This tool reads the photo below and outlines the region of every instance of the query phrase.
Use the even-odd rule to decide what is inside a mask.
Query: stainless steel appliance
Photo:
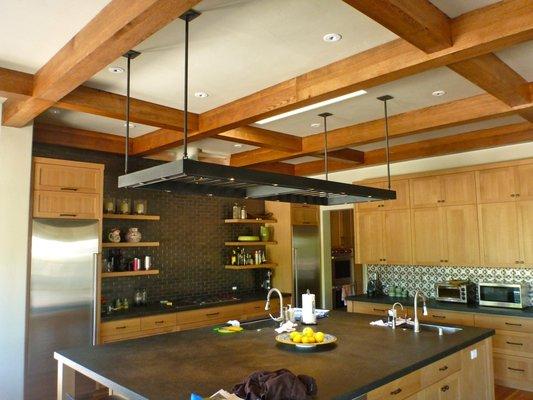
[[[98,221],[80,220],[54,220],[41,219],[33,221],[31,249],[31,269],[28,326],[28,337],[25,385],[25,400],[51,400],[57,398],[56,390],[57,382],[56,362],[53,358],[54,350],[94,344],[96,339],[98,255],[99,226]]]
[[[529,306],[528,288],[526,284],[512,284],[490,283],[478,283],[479,299],[479,306],[488,306],[512,308],[517,308],[521,309]]]
[[[318,309],[318,303],[321,303],[320,286],[320,241],[319,228],[316,226],[293,226],[293,271],[294,283],[295,303],[296,307],[301,307],[302,295],[308,290],[315,295]]]
[[[452,280],[441,282],[435,284],[435,297],[438,301],[470,304],[475,302],[475,291],[476,285],[468,280]]]
[[[354,294],[357,293],[357,284],[355,280],[354,262],[353,249],[342,248],[344,249],[332,249],[332,261],[331,265],[332,271],[332,304],[334,309],[344,308],[345,304],[343,300],[343,293],[342,295],[343,286],[347,285],[351,285],[351,290]]]

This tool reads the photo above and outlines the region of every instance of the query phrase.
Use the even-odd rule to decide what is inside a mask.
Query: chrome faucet
[[[422,291],[418,290],[415,292],[414,299],[414,332],[420,332],[420,328],[417,310],[418,312],[418,302],[417,302],[419,295],[422,299],[423,303],[423,315],[426,316],[428,315],[427,309],[426,305],[427,297]]]
[[[398,302],[397,302],[395,303],[394,303],[391,309],[390,311],[389,309],[389,314],[391,318],[391,325],[392,329],[396,329],[397,313],[396,307],[398,304],[401,308],[401,310],[404,310],[404,308],[402,304]]]
[[[280,315],[277,319],[271,314],[269,314],[270,318],[271,318],[275,321],[281,323],[279,324],[283,324],[285,321],[283,309],[283,297],[281,292],[276,288],[271,288],[268,293],[267,296],[266,302],[265,309],[267,312],[270,308],[270,298],[273,292],[275,292],[278,294],[280,301]]]

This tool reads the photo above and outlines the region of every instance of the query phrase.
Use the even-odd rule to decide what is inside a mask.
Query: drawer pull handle
[[[209,313],[205,315],[207,316],[215,316],[220,314],[220,312],[216,312],[214,313]]]
[[[511,342],[507,341],[506,343],[510,345],[523,346],[523,343],[513,342]]]
[[[78,215],[76,214],[60,213],[59,215],[63,217],[75,217]]]
[[[446,371],[448,368],[448,366],[446,365],[444,366],[439,368],[439,371]]]
[[[155,321],[155,324],[161,324],[165,322],[162,320],[158,321]]]
[[[390,392],[391,395],[396,395],[402,392],[402,389],[401,388],[397,388],[396,390]]]
[[[60,190],[65,191],[77,191],[78,189],[79,188],[67,187],[64,187],[60,188]]]
[[[509,370],[519,372],[526,372],[524,371],[526,370],[517,368],[509,367],[508,367]]]
[[[518,323],[513,323],[505,322],[506,325],[511,326],[517,326],[521,327],[523,325]]]
[[[127,327],[125,326],[118,326],[114,329],[118,329],[116,330],[120,329],[124,329]]]
[[[444,392],[448,391],[450,389],[449,385],[444,385],[446,386],[441,387],[441,391]]]
[[[373,308],[373,311],[385,312],[385,310],[383,309],[379,309]]]
[[[433,318],[445,319],[446,317],[447,316],[437,315],[432,315]]]

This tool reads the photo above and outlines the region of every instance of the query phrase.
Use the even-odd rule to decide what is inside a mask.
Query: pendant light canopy
[[[189,55],[189,23],[201,14],[193,10],[189,10],[179,18],[185,21],[184,88],[184,129],[183,158],[139,171],[128,173],[126,156],[126,174],[119,177],[118,184],[119,188],[145,188],[185,194],[198,194],[236,198],[272,200],[295,203],[303,203],[325,205],[333,205],[368,201],[372,199],[378,200],[395,199],[397,195],[394,191],[311,178],[266,172],[196,161],[188,158],[188,77]],[[326,179],[328,175],[327,154],[327,131],[326,120],[330,113],[320,114],[324,118],[325,132],[325,149]]]

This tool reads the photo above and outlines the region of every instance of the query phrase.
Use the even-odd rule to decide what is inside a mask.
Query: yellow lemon
[[[310,343],[309,340],[311,339],[307,336],[303,336],[301,339],[301,342],[304,343]]]
[[[315,333],[314,337],[317,343],[320,343],[324,341],[324,337],[325,337],[324,333],[320,332],[316,332],[318,333]]]
[[[304,336],[311,337],[314,335],[314,332],[312,328],[308,327],[307,327],[305,328],[304,328],[302,333]]]
[[[290,336],[291,339],[294,339],[295,336],[300,334],[296,331],[292,331],[294,332],[291,332],[289,336]]]
[[[315,336],[311,336],[307,338],[308,343],[315,343],[316,341],[314,337]]]
[[[293,337],[292,336],[292,341],[296,343],[301,343],[302,341],[302,337],[298,332],[298,334]]]

